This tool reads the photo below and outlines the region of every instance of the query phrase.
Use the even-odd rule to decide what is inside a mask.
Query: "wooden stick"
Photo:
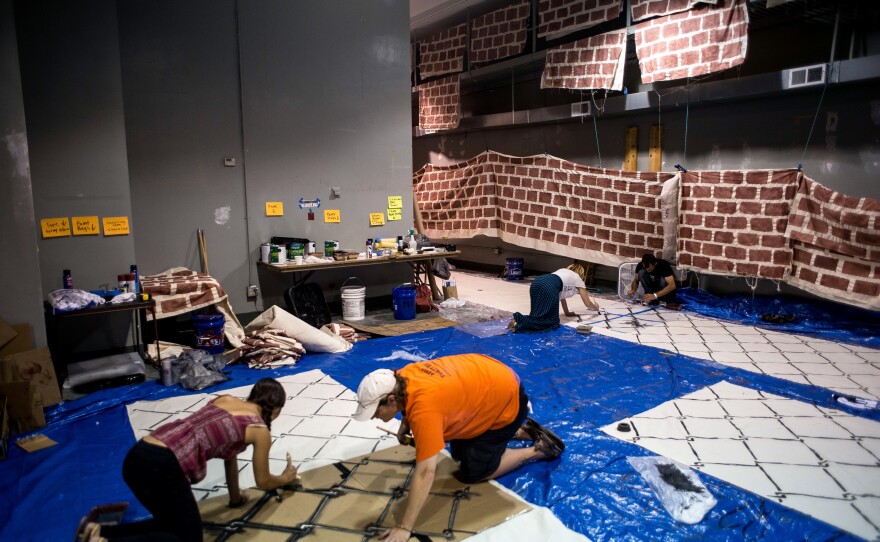
[[[205,274],[209,275],[208,260],[206,241],[203,229],[198,229],[197,231],[200,254],[204,271]]]

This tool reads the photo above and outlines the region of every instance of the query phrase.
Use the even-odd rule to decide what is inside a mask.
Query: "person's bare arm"
[[[562,305],[564,315],[567,316],[572,317],[578,315],[575,313],[570,311],[567,305],[567,303],[565,299],[561,299],[560,301],[561,307]]]
[[[253,467],[256,484],[260,489],[269,490],[288,484],[296,480],[297,472],[289,455],[287,459],[287,466],[280,475],[272,475],[269,469],[269,460],[268,456],[271,445],[271,436],[268,428],[260,426],[249,426],[247,430],[247,442],[253,444],[254,448],[253,459]]]
[[[439,452],[432,457],[416,463],[415,469],[407,498],[406,508],[400,522],[393,528],[380,535],[379,539],[388,542],[404,542],[410,538],[416,521],[421,510],[428,496],[434,480],[437,462],[439,457]]]
[[[578,292],[583,302],[586,307],[595,310],[599,310],[599,304],[590,298],[588,291],[584,288],[578,288]]]
[[[229,506],[234,508],[243,505],[247,500],[247,496],[241,493],[239,485],[239,475],[238,462],[237,458],[233,458],[224,460],[225,474],[228,490],[229,502]]]
[[[654,293],[646,293],[643,297],[643,301],[648,302],[653,301],[670,293],[676,290],[676,284],[674,276],[670,275],[664,279],[666,281],[666,285],[660,290]]]

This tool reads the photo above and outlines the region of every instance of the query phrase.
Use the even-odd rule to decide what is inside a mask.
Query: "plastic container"
[[[224,331],[225,317],[221,314],[202,314],[193,316],[193,325],[195,330],[196,340],[196,348],[205,350],[212,354],[220,354],[224,352]]]
[[[139,279],[139,275],[137,265],[133,264],[130,267],[130,273],[133,277],[133,285],[134,286],[130,285],[130,291],[136,294],[142,293],[141,292]]]
[[[411,284],[403,284],[392,289],[393,308],[393,312],[395,320],[411,320],[416,318],[416,287]]]
[[[523,258],[507,258],[507,280],[513,281],[516,280],[523,280],[523,268],[524,262]]]
[[[342,311],[343,319],[352,321],[363,320],[365,317],[365,286],[361,283],[359,286],[347,284],[353,280],[360,282],[356,277],[351,277],[343,283],[341,289]]]

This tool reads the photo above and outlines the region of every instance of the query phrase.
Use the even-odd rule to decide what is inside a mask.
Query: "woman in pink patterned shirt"
[[[201,541],[203,536],[200,514],[190,486],[204,479],[208,459],[219,458],[224,460],[230,507],[240,507],[249,500],[239,487],[237,456],[250,445],[254,446],[253,467],[257,487],[268,490],[294,482],[298,474],[288,454],[288,465],[279,476],[269,472],[270,426],[285,403],[286,395],[281,383],[265,377],[256,383],[245,401],[229,396],[221,396],[190,416],[161,426],[133,446],[123,463],[123,478],[138,499],[154,517],[147,521],[104,527],[99,531],[97,524],[87,524],[80,533],[84,540],[163,540]]]

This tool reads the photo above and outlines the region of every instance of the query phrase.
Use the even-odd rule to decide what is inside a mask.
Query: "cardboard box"
[[[11,382],[0,384],[0,395],[4,395],[7,400],[6,409],[8,413],[10,434],[14,434],[27,432],[44,427],[46,424],[44,416],[42,399],[36,385],[32,382]]]
[[[39,348],[13,354],[13,355],[0,358],[0,383],[32,382],[42,396],[42,406],[50,406],[61,402],[62,398],[51,357],[48,348]]]
[[[5,320],[0,319],[0,348],[2,348],[16,337],[17,332],[14,328],[4,321]]]
[[[8,327],[16,334],[13,338],[4,344],[0,344],[0,358],[34,349],[33,338],[30,324],[14,324]],[[0,343],[4,343],[1,338]]]

